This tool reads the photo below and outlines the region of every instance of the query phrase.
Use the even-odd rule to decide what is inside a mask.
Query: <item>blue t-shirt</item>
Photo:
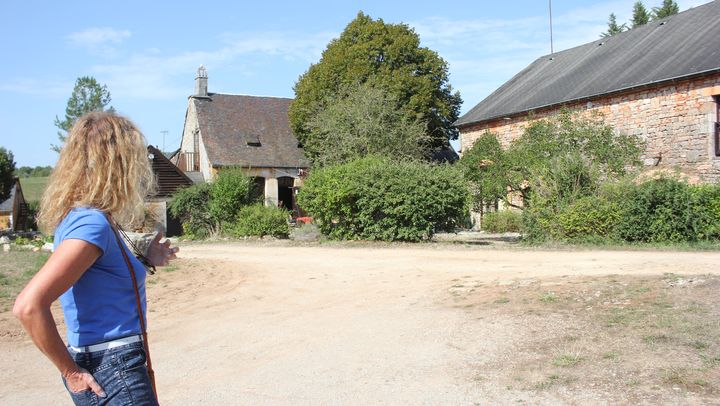
[[[100,248],[102,254],[60,298],[67,328],[68,345],[79,346],[89,345],[141,333],[135,294],[130,272],[123,257],[112,229],[104,213],[94,208],[75,208],[70,211],[55,230],[54,243],[56,249],[62,241],[69,239],[83,240]],[[134,268],[141,300],[144,319],[146,310],[145,285],[146,269],[135,257],[121,240]]]

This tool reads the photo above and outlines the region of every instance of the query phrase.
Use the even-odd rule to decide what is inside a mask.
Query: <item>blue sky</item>
[[[3,2],[0,49],[4,61],[0,66],[0,145],[12,151],[18,166],[54,165],[57,155],[49,146],[58,142],[54,116],[62,117],[77,76],[90,75],[109,87],[115,109],[137,122],[151,144],[163,147],[163,131],[167,131],[164,141],[166,150],[178,148],[189,94],[193,91],[195,72],[200,64],[207,66],[210,92],[288,97],[293,97],[293,85],[310,64],[318,61],[324,48],[361,11],[389,23],[408,23],[420,36],[422,44],[438,52],[449,64],[451,85],[462,93],[464,113],[535,59],[550,52],[547,0],[497,1],[285,1],[243,2],[239,1],[109,2],[92,1],[48,2],[28,1]],[[629,21],[634,0],[552,0],[555,51],[562,50],[597,39],[606,26],[609,13],[615,12],[620,22]],[[709,0],[678,0],[681,11]],[[658,6],[662,0],[645,0],[646,7]]]

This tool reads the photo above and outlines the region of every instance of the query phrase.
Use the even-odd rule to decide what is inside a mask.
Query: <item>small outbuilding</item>
[[[29,213],[28,206],[25,200],[19,178],[15,178],[13,188],[12,186],[10,197],[4,201],[0,203],[0,230],[25,231],[27,226]]]

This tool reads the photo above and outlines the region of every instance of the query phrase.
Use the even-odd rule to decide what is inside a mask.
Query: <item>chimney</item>
[[[204,65],[200,65],[197,72],[197,76],[195,80],[195,88],[194,97],[201,97],[208,98],[208,80],[207,71]]]

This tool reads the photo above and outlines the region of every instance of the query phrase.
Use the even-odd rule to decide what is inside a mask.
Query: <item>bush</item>
[[[373,156],[334,166],[312,171],[298,197],[299,205],[315,219],[322,233],[333,239],[348,239],[417,241],[428,239],[436,232],[453,230],[462,219],[468,207],[468,190],[459,170],[446,165],[433,166],[425,163],[405,161],[394,161],[388,158]]]
[[[183,232],[186,236],[193,238],[204,238],[215,231],[215,224],[210,215],[207,208],[210,197],[210,184],[205,183],[195,185],[182,189],[175,193],[169,204],[170,213],[182,222]]]
[[[210,191],[210,198],[208,206],[209,213],[212,219],[217,223],[221,224],[226,222],[231,223],[235,221],[241,208],[251,203],[251,193],[254,187],[254,181],[240,169],[234,168],[221,170],[211,184]]]
[[[267,235],[279,238],[287,238],[289,233],[289,228],[287,220],[289,213],[285,210],[274,207],[267,207],[261,204],[255,204],[244,207],[238,213],[236,222],[227,226],[229,233],[236,237],[253,236],[262,237]]]
[[[516,232],[520,232],[522,225],[522,213],[512,210],[504,210],[502,211],[485,213],[483,216],[481,225],[483,230],[493,233]]]
[[[169,203],[170,213],[180,219],[183,225],[183,233],[187,236],[193,238],[204,238],[210,235],[219,235],[222,230],[222,225],[234,223],[241,208],[252,201],[251,196],[253,185],[252,178],[248,177],[239,169],[225,169],[220,171],[214,182],[195,185],[177,191]]]
[[[557,220],[561,237],[568,240],[587,239],[587,237],[603,237],[607,238],[613,235],[621,219],[622,214],[619,204],[600,197],[592,196],[587,196],[577,200],[565,207],[558,213]]]
[[[720,189],[717,185],[693,186],[675,179],[662,178],[645,182],[632,188],[623,199],[626,210],[618,228],[618,233],[621,238],[628,241],[649,242],[674,242],[706,240],[720,238],[720,219],[718,207],[720,207]]]

